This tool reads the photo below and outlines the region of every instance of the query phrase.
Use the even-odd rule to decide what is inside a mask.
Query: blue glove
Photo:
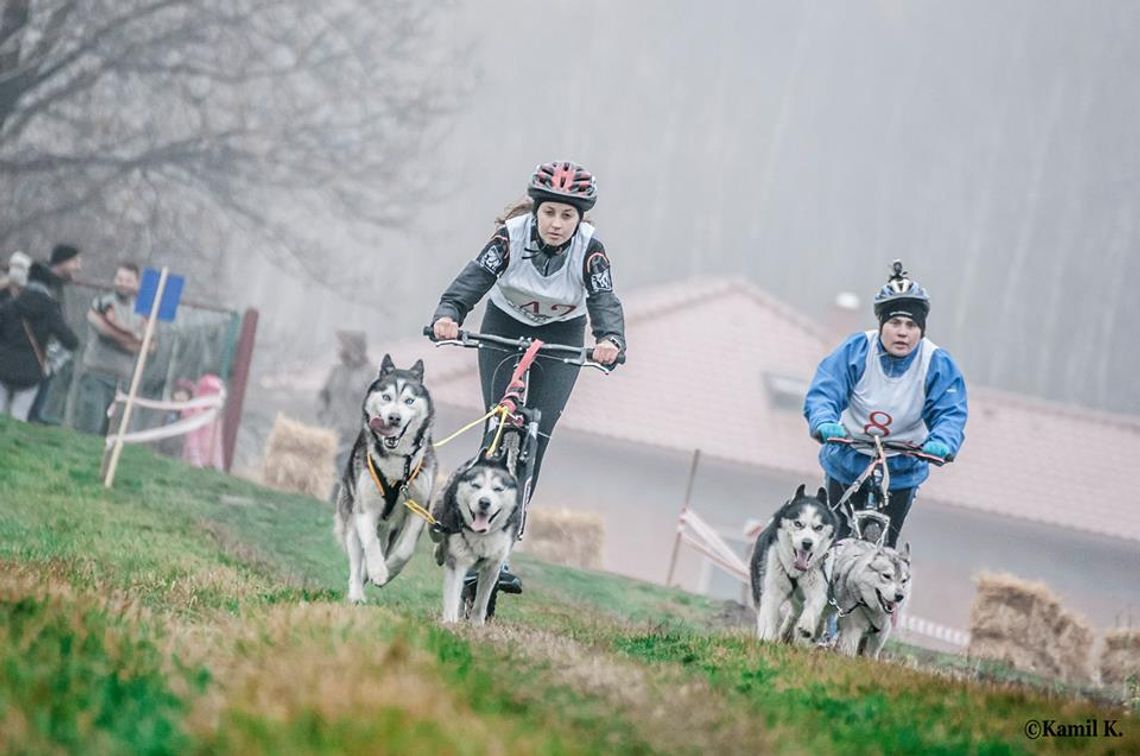
[[[834,422],[824,422],[817,427],[815,433],[824,442],[834,438],[844,438],[848,437],[848,433],[842,424]]]
[[[945,444],[938,441],[927,441],[922,448],[922,453],[945,460],[950,455],[950,448]]]

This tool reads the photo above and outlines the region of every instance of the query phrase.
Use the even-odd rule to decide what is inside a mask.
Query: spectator
[[[96,296],[87,314],[88,336],[81,367],[74,420],[75,429],[105,436],[108,429],[107,412],[118,390],[127,391],[137,355],[141,347],[146,318],[133,312],[139,285],[139,270],[133,263],[125,262],[118,266],[114,280],[114,291]]]
[[[221,470],[225,468],[222,432],[222,410],[219,408],[217,417],[203,427],[192,431],[185,436],[183,452],[183,459],[194,467],[211,467]],[[224,383],[216,374],[205,374],[199,378],[196,388],[195,395],[200,398],[224,393]],[[210,410],[202,409],[191,409],[183,412],[184,417],[196,415]]]
[[[368,355],[366,333],[358,331],[337,331],[339,364],[333,367],[319,395],[317,418],[321,424],[334,430],[338,434],[337,473],[342,471],[354,442],[362,428],[361,405],[363,394],[377,373]]]
[[[29,279],[40,281],[50,290],[62,313],[67,314],[66,287],[73,282],[82,267],[81,251],[72,244],[58,244],[53,248],[48,265],[36,261],[30,266]],[[43,349],[45,360],[49,367],[46,379],[41,382],[29,415],[31,422],[49,423],[45,409],[55,386],[65,387],[69,385],[71,374],[70,360],[71,354],[58,340],[50,339]]]
[[[159,440],[156,445],[158,451],[167,456],[179,458],[183,456],[184,442],[184,436],[175,436]],[[172,402],[185,402],[193,398],[195,387],[193,381],[185,378],[179,378],[175,383],[175,387],[170,398]],[[172,410],[165,413],[162,424],[167,427],[177,422],[191,410]]]
[[[56,339],[63,347],[73,350],[78,346],[78,338],[64,320],[60,304],[43,278],[35,275],[36,263],[29,266],[29,280],[17,296],[11,297],[0,307],[0,412],[24,421],[28,419],[39,390],[49,370],[46,347],[50,339]]]
[[[16,251],[10,257],[6,276],[0,282],[0,307],[16,298],[27,284],[29,271],[32,261],[27,255],[20,251]]]

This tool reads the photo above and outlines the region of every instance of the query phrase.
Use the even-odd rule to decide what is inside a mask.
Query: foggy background
[[[956,357],[971,382],[1117,412],[1140,412],[1137,285],[1136,218],[1139,209],[1140,5],[1134,2],[676,2],[377,2],[205,2],[0,0],[0,250],[23,248],[42,258],[53,241],[71,238],[86,249],[88,275],[109,277],[117,258],[169,265],[189,275],[189,296],[263,311],[255,368],[260,374],[334,359],[333,329],[367,329],[376,357],[386,341],[416,335],[449,280],[489,237],[493,215],[521,193],[536,162],[569,157],[586,165],[599,178],[600,198],[594,217],[613,260],[617,291],[701,273],[742,274],[807,314],[823,320],[838,291],[858,292],[869,325],[869,299],[897,256],[934,297],[928,335]],[[40,50],[39,67],[27,64],[29,50]]]

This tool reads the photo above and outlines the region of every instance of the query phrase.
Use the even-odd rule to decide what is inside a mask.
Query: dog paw
[[[390,581],[390,574],[386,566],[382,561],[377,564],[371,564],[367,566],[367,575],[366,580],[376,586],[381,587]]]
[[[365,603],[366,598],[362,589],[350,589],[347,595],[347,600],[349,603],[357,605]]]

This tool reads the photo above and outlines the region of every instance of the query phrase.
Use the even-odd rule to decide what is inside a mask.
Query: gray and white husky
[[[484,624],[492,591],[498,581],[502,564],[506,561],[517,538],[522,518],[520,491],[517,480],[502,461],[487,459],[481,455],[457,470],[444,488],[433,509],[442,537],[435,550],[436,562],[444,567],[442,622],[459,622],[464,578],[470,568],[474,567],[478,573],[477,587],[468,619],[477,624]]]
[[[342,475],[334,520],[334,533],[349,557],[348,601],[363,602],[365,580],[381,587],[399,574],[413,554],[425,521],[408,510],[404,503],[409,498],[424,506],[430,501],[437,468],[431,433],[434,411],[430,395],[423,383],[424,364],[419,360],[408,370],[397,369],[387,353],[382,361],[378,376],[367,389],[362,406],[362,426]]]
[[[832,596],[838,607],[838,634],[836,649],[849,656],[861,655],[877,658],[888,638],[898,613],[909,597],[911,570],[909,542],[900,552],[892,548],[857,539],[843,539],[836,544],[831,579]]]
[[[799,485],[793,498],[780,507],[759,535],[753,550],[750,567],[752,597],[757,610],[757,633],[760,640],[790,642],[794,637],[800,644],[810,644],[820,631],[821,621],[828,597],[828,584],[824,569],[824,562],[839,524],[838,518],[827,505],[827,491],[821,487],[813,498],[805,494],[805,485]]]

